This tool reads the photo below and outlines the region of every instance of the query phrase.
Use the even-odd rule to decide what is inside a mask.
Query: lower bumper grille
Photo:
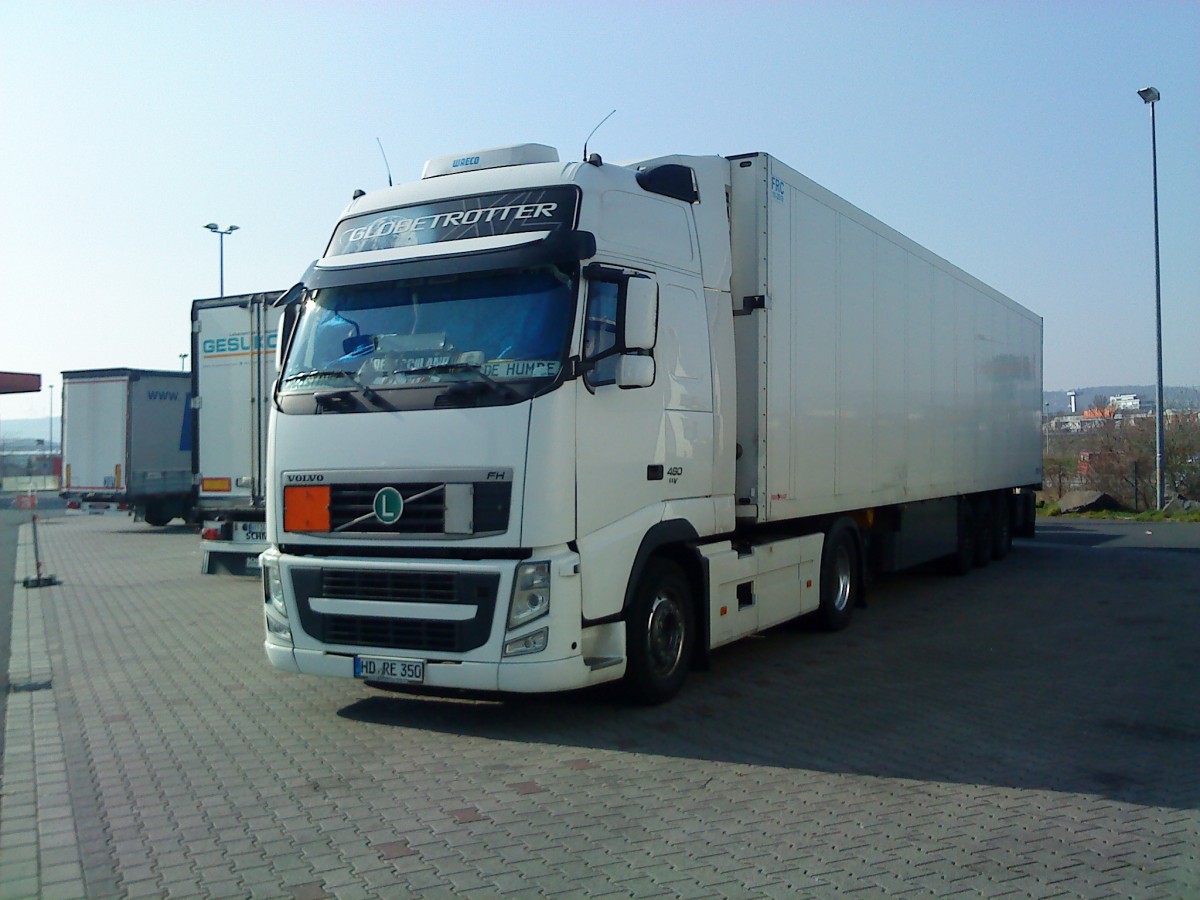
[[[374,647],[410,651],[466,652],[484,645],[490,633],[496,605],[499,575],[489,574],[302,568],[292,570],[292,582],[296,595],[302,627],[307,634],[326,644]],[[316,613],[309,602],[314,597],[380,602],[472,605],[476,607],[475,617],[466,620]]]

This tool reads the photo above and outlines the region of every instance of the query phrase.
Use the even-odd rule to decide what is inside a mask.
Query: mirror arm
[[[567,361],[568,375],[568,381],[579,378],[596,368],[596,359],[583,360],[581,357],[572,357]]]

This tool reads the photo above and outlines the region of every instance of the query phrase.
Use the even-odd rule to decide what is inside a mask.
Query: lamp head
[[[229,225],[226,232],[231,233],[239,229],[239,226],[233,225]]]
[[[1147,87],[1137,91],[1138,95],[1142,98],[1145,103],[1154,103],[1160,99],[1160,93],[1155,87]]]
[[[215,232],[219,229],[218,223],[209,223],[202,227],[204,227],[209,230]]]

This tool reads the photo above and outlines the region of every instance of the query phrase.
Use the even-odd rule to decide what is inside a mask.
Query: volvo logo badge
[[[391,525],[400,519],[403,513],[404,505],[403,497],[396,488],[388,486],[379,490],[374,497],[373,510],[376,518],[385,525]]]

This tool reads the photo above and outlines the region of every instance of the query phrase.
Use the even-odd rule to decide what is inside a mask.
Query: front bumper
[[[263,555],[263,565],[279,567],[291,640],[279,634],[279,614],[268,605],[265,615],[276,620],[275,634],[269,627],[264,647],[272,666],[293,673],[353,678],[356,655],[424,661],[424,687],[487,692],[547,692],[569,690],[613,680],[624,674],[624,665],[595,668],[588,660],[623,650],[623,629],[617,624],[582,630],[579,559],[569,548],[561,547],[535,553],[533,558],[551,563],[550,613],[511,630],[506,625],[518,560],[468,560],[319,558],[283,555],[272,549]],[[547,628],[546,648],[536,653],[504,657],[504,645]],[[470,597],[452,596],[438,586],[464,583],[477,593],[481,584],[494,585],[494,603],[472,603]],[[433,634],[443,643],[458,641],[463,646],[440,650],[420,636]],[[381,600],[380,585],[394,587],[393,594]],[[325,596],[331,584],[337,586],[338,597]]]

